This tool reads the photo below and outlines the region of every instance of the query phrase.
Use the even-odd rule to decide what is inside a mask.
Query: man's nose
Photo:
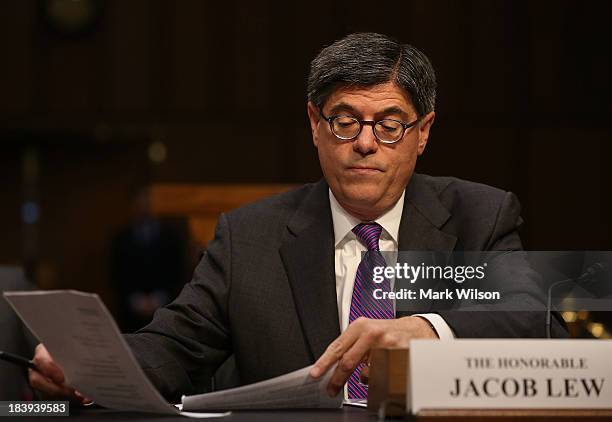
[[[378,143],[376,138],[373,132],[373,127],[368,125],[364,125],[361,132],[353,142],[353,147],[354,151],[362,155],[368,155],[376,152],[378,148]]]

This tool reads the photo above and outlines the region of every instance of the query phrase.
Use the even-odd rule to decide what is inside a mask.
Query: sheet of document
[[[146,376],[128,346],[109,312],[97,295],[68,290],[66,291],[45,291],[5,292],[4,296],[23,321],[33,333],[45,346],[64,372],[68,384],[98,404],[111,409],[166,414],[182,414],[176,407],[166,402]],[[222,413],[185,413],[184,416],[199,417],[217,417],[226,415]]]
[[[326,392],[326,386],[333,372],[333,368],[322,377],[318,379],[314,379],[308,375],[312,365],[275,378],[236,388],[216,392],[182,397],[183,410],[226,409],[230,410],[249,409],[274,409],[291,408],[295,409],[314,408],[340,408],[342,404],[342,393],[331,399]]]
[[[345,399],[343,402],[343,406],[357,407],[362,408],[367,408],[367,399]]]

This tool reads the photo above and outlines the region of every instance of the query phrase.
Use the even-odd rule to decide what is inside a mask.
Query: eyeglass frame
[[[327,117],[324,115],[321,109],[318,109],[319,113],[322,118],[327,121],[330,127],[330,130],[336,138],[345,141],[352,141],[358,137],[361,133],[364,125],[371,126],[374,137],[376,138],[378,142],[389,145],[394,144],[402,140],[405,135],[405,131],[415,126],[421,119],[421,117],[419,117],[411,123],[406,123],[399,120],[389,118],[381,119],[376,121],[372,120],[360,120],[353,116],[340,114]],[[395,141],[385,141],[379,138],[375,130],[376,125],[385,120],[393,121],[400,124],[403,129],[401,136]],[[360,128],[355,136],[348,138],[341,137],[336,134],[333,128],[333,121],[341,117],[347,117],[353,119],[359,123]]]

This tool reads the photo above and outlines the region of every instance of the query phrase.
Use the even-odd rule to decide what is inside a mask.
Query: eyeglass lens
[[[353,139],[360,133],[361,127],[361,123],[355,118],[347,116],[338,116],[332,120],[332,130],[336,136],[342,139]],[[395,142],[400,138],[403,132],[403,128],[402,124],[396,121],[388,119],[378,121],[374,126],[374,133],[378,139],[384,142]]]

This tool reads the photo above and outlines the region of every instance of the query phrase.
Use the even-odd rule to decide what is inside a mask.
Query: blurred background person
[[[119,305],[118,312],[120,329],[125,332],[131,332],[147,324],[151,319],[155,310],[171,301],[176,295],[188,277],[188,253],[189,238],[184,221],[164,219],[152,216],[147,189],[140,189],[135,195],[133,203],[133,217],[129,225],[120,230],[114,238],[112,244],[111,274]]]

